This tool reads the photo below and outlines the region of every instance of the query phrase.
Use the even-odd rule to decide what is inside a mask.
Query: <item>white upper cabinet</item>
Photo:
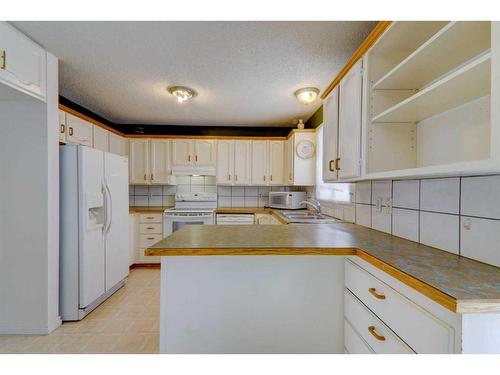
[[[119,135],[109,132],[109,152],[119,155],[123,156],[127,156],[127,139]]]
[[[338,161],[337,166],[339,179],[353,178],[360,176],[361,170],[360,157],[361,159],[361,113],[362,109],[361,105],[362,89],[362,64],[363,60],[359,60],[350,70],[340,82],[339,107],[338,147]]]
[[[339,110],[338,106],[339,102],[339,97],[338,93],[339,89],[337,85],[323,103],[323,150],[322,148],[323,156],[323,172],[322,176],[324,181],[333,181],[337,179],[338,175],[336,166],[338,155],[338,120]]]
[[[65,143],[66,141],[66,113],[63,111],[59,110],[59,142]]]
[[[149,180],[149,145],[147,139],[130,139],[129,144],[129,179],[131,184],[148,184]]]
[[[271,185],[284,185],[284,171],[285,141],[269,141],[269,180]]]
[[[294,181],[294,135],[292,135],[285,143],[285,184],[288,185],[293,185]]]
[[[217,184],[231,184],[234,179],[234,140],[219,140],[217,143],[217,153],[216,174],[216,178]]]
[[[193,164],[194,160],[192,156],[194,150],[193,149],[194,145],[192,140],[186,139],[177,139],[172,141],[172,165],[180,166],[189,165]]]
[[[96,125],[93,125],[93,147],[97,149],[105,152],[109,152],[109,133],[107,130]]]
[[[0,22],[0,81],[18,90],[45,101],[46,93],[46,54],[45,50],[33,42],[13,27],[6,22]]]
[[[66,137],[67,142],[77,143],[91,147],[93,147],[93,124],[92,124],[73,115],[67,113],[66,116],[67,136]]]
[[[266,185],[270,182],[268,178],[268,141],[262,140],[263,141],[252,141],[252,175],[251,180],[252,184],[257,185]]]
[[[216,144],[215,140],[194,140],[194,161],[196,165],[215,165],[216,161]]]
[[[234,164],[233,162],[234,169],[233,175],[234,175],[233,183],[236,185],[248,185],[252,183],[252,169],[251,165],[252,161],[252,150],[251,141],[245,140],[234,140]]]
[[[316,133],[310,130],[306,131],[295,130],[294,133],[287,142],[286,152],[287,158],[286,162],[287,166],[287,184],[301,186],[312,186],[315,184],[316,172]]]
[[[156,140],[152,139],[149,144],[150,148],[150,174],[149,179],[152,184],[167,184],[169,181],[169,176],[171,175],[170,152],[170,146],[171,142],[170,140],[160,139]]]

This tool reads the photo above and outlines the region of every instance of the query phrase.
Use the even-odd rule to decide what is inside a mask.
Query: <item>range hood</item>
[[[172,175],[178,175],[176,176],[185,175],[192,175],[211,176],[215,176],[216,174],[216,170],[214,166],[173,166],[172,169]]]

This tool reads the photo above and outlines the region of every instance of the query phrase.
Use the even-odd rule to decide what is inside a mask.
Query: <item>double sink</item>
[[[298,212],[280,211],[279,213],[291,223],[301,223],[318,224],[322,224],[337,223],[342,221],[337,219],[324,215],[320,213],[306,212]]]

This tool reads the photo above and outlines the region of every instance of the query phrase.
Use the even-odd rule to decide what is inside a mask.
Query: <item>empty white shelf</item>
[[[443,112],[490,93],[491,79],[491,53],[489,52],[477,57],[458,69],[444,76],[432,84],[408,98],[377,115],[372,118],[372,122],[377,123],[414,122],[418,122],[424,119]]]
[[[490,39],[490,22],[475,22],[450,22],[399,64],[391,70],[373,85],[372,89],[419,89],[446,73],[459,66],[473,57],[489,49],[491,44]]]

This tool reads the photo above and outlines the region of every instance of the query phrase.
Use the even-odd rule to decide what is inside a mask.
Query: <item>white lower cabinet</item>
[[[138,214],[137,217],[136,235],[137,239],[136,255],[136,263],[142,264],[147,263],[160,263],[160,257],[145,256],[144,251],[151,246],[163,238],[163,213],[146,213],[144,214]]]
[[[345,261],[345,319],[351,327],[375,353],[425,353],[429,354],[448,353],[456,353],[461,351],[460,332],[461,315],[453,313],[366,262],[358,258],[352,258]],[[354,346],[352,337],[346,336],[346,349],[350,354],[356,351],[359,346]]]
[[[355,330],[347,320],[344,320],[344,338],[345,352],[348,354],[373,354],[374,352],[368,344],[364,340]]]

